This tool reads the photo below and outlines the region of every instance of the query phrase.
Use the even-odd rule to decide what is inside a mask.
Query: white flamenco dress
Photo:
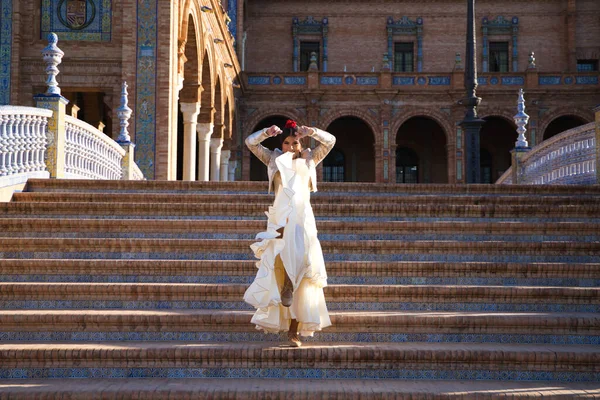
[[[258,272],[253,282],[245,293],[244,300],[257,309],[251,321],[260,330],[273,333],[288,330],[292,319],[296,319],[299,323],[298,330],[301,336],[312,336],[313,333],[331,325],[322,287],[327,286],[327,278],[321,246],[318,239],[314,215],[310,203],[310,192],[309,188],[310,172],[306,160],[302,158],[293,159],[293,153],[288,152],[277,157],[276,162],[281,181],[277,188],[273,206],[269,207],[267,230],[258,234],[255,239],[261,240],[250,246],[258,260],[257,264]],[[280,293],[284,279],[284,268],[293,284],[293,300],[290,308],[282,306]],[[283,236],[279,235],[283,227]]]

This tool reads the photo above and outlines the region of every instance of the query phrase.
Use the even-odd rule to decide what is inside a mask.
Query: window
[[[414,54],[413,53],[413,45],[412,41],[407,43],[395,43],[394,54],[394,72],[413,72],[414,68],[413,67]]]
[[[333,148],[331,151],[323,161],[323,181],[328,182],[345,182],[345,158],[343,153],[337,149]]]
[[[316,53],[317,59],[317,66],[319,66],[320,52],[320,42],[300,42],[300,71],[308,71],[310,63],[311,53]]]
[[[508,42],[490,42],[489,49],[489,72],[509,72],[509,53]]]
[[[586,60],[577,60],[577,72],[593,72],[598,71],[598,60],[594,60],[588,59]]]
[[[490,184],[494,182],[492,182],[492,156],[490,152],[485,149],[481,148],[480,151],[480,173],[481,183],[486,183]]]
[[[419,162],[418,157],[414,151],[408,148],[401,147],[396,150],[396,183],[418,183],[418,166]]]

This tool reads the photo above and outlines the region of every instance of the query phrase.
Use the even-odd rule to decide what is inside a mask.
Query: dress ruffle
[[[304,336],[311,336],[314,332],[331,325],[322,288],[328,283],[320,244],[317,238],[316,224],[309,201],[308,174],[308,167],[304,166],[299,176],[294,167],[293,153],[285,153],[275,159],[281,177],[282,187],[277,193],[273,204],[266,213],[268,218],[266,231],[257,234],[255,239],[260,240],[250,246],[255,256],[259,260],[256,264],[258,269],[256,277],[244,295],[244,300],[257,309],[251,321],[257,328],[266,332],[288,331],[291,319],[295,318],[299,323],[299,333]],[[281,298],[275,271],[278,255],[294,286],[293,304],[288,308],[281,305]],[[284,227],[283,239],[278,231]]]

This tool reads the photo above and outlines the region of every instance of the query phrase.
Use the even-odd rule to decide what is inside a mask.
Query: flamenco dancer
[[[295,121],[288,120],[283,130],[274,125],[254,133],[245,140],[247,147],[268,167],[269,193],[274,190],[275,200],[266,213],[268,217],[267,230],[256,235],[257,242],[250,246],[257,259],[258,272],[253,282],[245,293],[244,300],[257,309],[251,321],[260,330],[270,333],[287,331],[291,346],[301,347],[300,335],[310,336],[331,324],[322,289],[327,285],[327,276],[321,246],[317,236],[315,219],[310,202],[310,191],[317,192],[316,167],[333,148],[336,140],[334,136],[320,129],[303,126],[298,127]],[[281,149],[270,150],[261,145],[263,140],[279,135],[281,139]],[[315,149],[303,149],[300,139],[308,136],[319,142]]]

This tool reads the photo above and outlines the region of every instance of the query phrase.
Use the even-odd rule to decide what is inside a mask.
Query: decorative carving
[[[306,20],[300,21],[297,16],[292,19],[293,53],[293,68],[294,72],[299,72],[299,52],[300,40],[299,36],[306,35],[320,35],[322,38],[323,53],[322,62],[322,68],[323,72],[327,72],[328,52],[328,18],[326,17],[321,20],[323,21],[316,21],[312,16],[308,16]],[[311,63],[312,61],[312,55],[311,57]]]
[[[58,37],[54,32],[47,36],[49,44],[42,51],[43,60],[46,62],[47,66],[45,70],[47,75],[46,84],[48,87],[45,94],[50,95],[60,95],[61,93],[60,89],[56,80],[56,77],[59,73],[57,66],[61,63],[64,52],[57,47]]]
[[[122,85],[121,96],[120,101],[120,105],[117,109],[117,115],[119,119],[120,123],[120,133],[116,141],[120,144],[127,144],[132,143],[128,132],[129,120],[130,116],[131,118],[132,110],[128,106],[128,100],[127,83],[124,81]]]
[[[423,20],[420,16],[414,21],[410,20],[408,17],[404,16],[395,23],[391,15],[387,20],[388,46],[388,57],[391,58],[393,54],[393,35],[414,35],[417,43],[417,72],[422,72],[423,66],[423,56],[422,47],[423,49],[422,41],[423,35],[422,31],[423,27]],[[390,70],[392,67],[390,64]]]
[[[536,69],[535,56],[534,52],[530,52],[528,62],[528,69]]]
[[[41,0],[41,34],[46,35],[52,32],[58,33],[62,40],[93,41],[111,41],[112,17],[112,1],[98,0]]]
[[[525,109],[524,92],[522,88],[519,90],[518,101],[518,113],[514,117],[515,124],[517,125],[517,131],[519,135],[515,144],[515,148],[528,148],[529,146],[524,134],[525,134],[526,130],[525,126],[526,126],[530,116],[525,113]]]

